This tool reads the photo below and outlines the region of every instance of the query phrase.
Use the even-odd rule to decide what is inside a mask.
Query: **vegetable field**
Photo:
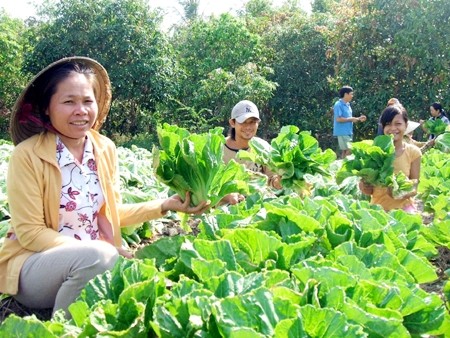
[[[299,185],[290,182],[295,177],[300,177],[308,191],[300,195],[295,189],[272,191],[259,181],[249,182],[247,199],[238,205],[218,205],[206,214],[197,217],[172,213],[161,219],[136,225],[123,233],[124,243],[135,250],[136,259],[120,259],[113,270],[98,276],[87,285],[78,300],[69,307],[73,320],[65,320],[60,313],[50,320],[40,320],[35,316],[20,317],[11,313],[0,325],[0,336],[71,337],[336,337],[450,337],[450,284],[448,280],[450,265],[435,264],[450,248],[450,153],[431,148],[423,156],[418,198],[422,206],[421,214],[411,215],[400,210],[387,213],[377,206],[371,205],[357,188],[359,177],[351,176],[335,180],[344,162],[324,156],[326,165],[313,173],[285,175],[283,179],[289,181],[290,187]],[[153,151],[134,147],[118,149],[124,200],[130,202],[166,197],[170,192],[168,186],[160,181],[155,173]],[[12,145],[4,141],[0,146],[1,163],[0,190],[1,235],[6,231],[8,212],[4,175]],[[299,146],[304,158],[319,168],[318,160],[323,155],[308,138],[308,147]],[[174,237],[163,233],[168,224],[175,224],[181,229]]]

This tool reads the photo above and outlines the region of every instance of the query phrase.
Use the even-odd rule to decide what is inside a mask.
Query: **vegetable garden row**
[[[224,139],[220,128],[201,135],[190,134],[178,127],[165,125],[157,129],[161,144],[152,151],[136,147],[118,149],[124,202],[136,202],[168,196],[169,187],[181,193],[179,181],[197,184],[198,200],[208,197],[215,207],[198,219],[198,234],[190,233],[189,222],[195,216],[170,214],[165,218],[180,222],[186,234],[161,238],[139,248],[133,260],[120,259],[113,270],[97,277],[86,286],[79,298],[70,308],[73,319],[67,320],[59,313],[51,321],[41,321],[32,316],[22,318],[11,314],[0,326],[0,336],[67,337],[306,337],[393,337],[450,336],[450,283],[443,280],[441,293],[428,292],[421,286],[439,279],[432,261],[438,254],[438,247],[450,248],[450,154],[441,146],[431,149],[423,155],[418,199],[422,199],[425,211],[435,215],[431,224],[424,224],[420,214],[412,215],[400,210],[387,213],[377,206],[371,205],[358,189],[359,170],[348,176],[349,161],[337,160],[332,150],[322,151],[312,136],[291,126],[284,127],[269,148],[242,155],[270,165],[283,175],[283,191],[269,190],[260,176],[247,173],[235,162],[225,166],[220,156]],[[130,243],[144,237],[150,238],[161,219],[123,230],[123,238]],[[8,209],[5,193],[5,178],[2,174],[0,181],[1,234],[6,233]],[[241,191],[247,195],[246,201],[236,205],[218,205],[218,201],[230,191]],[[8,141],[0,144],[1,172],[6,174],[8,158],[13,146]],[[191,178],[180,178],[176,167],[177,162]],[[214,179],[208,180],[211,166],[215,168]],[[271,163],[264,154],[271,154]],[[449,139],[447,131],[442,138]]]

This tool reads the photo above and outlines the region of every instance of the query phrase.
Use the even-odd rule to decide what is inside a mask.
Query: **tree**
[[[178,52],[178,60],[185,73],[180,86],[179,100],[173,102],[173,106],[169,109],[173,112],[172,119],[176,118],[180,108],[186,113],[191,112],[202,112],[203,120],[187,115],[183,116],[182,122],[192,126],[194,122],[196,127],[204,130],[216,125],[227,126],[231,107],[243,98],[252,99],[264,105],[271,95],[267,93],[272,91],[276,86],[265,78],[271,70],[266,67],[265,60],[265,49],[258,35],[252,33],[246,28],[245,21],[227,14],[223,14],[217,18],[213,17],[206,21],[197,20],[180,29],[174,39],[175,48]]]
[[[99,61],[108,71],[113,87],[113,105],[105,127],[108,133],[133,134],[155,130],[155,122],[151,113],[157,109],[157,105],[168,100],[173,92],[172,80],[177,77],[177,67],[173,57],[173,52],[165,36],[159,29],[161,18],[154,12],[150,11],[145,1],[141,0],[62,0],[52,6],[46,3],[40,12],[45,19],[37,28],[35,46],[34,50],[26,59],[27,70],[34,73],[50,62],[65,56],[80,55],[91,57]]]
[[[10,18],[2,8],[0,11],[0,138],[9,139],[8,131],[10,111],[19,95],[27,80],[21,71],[23,59],[23,52],[25,42],[23,38],[25,28],[24,24],[21,20]]]
[[[271,39],[273,48],[277,51],[273,67],[274,71],[273,81],[279,84],[276,93],[270,103],[274,111],[279,111],[279,125],[295,124],[302,130],[311,131],[316,137],[318,134],[329,135],[332,129],[331,118],[326,117],[336,95],[330,89],[328,78],[333,75],[333,60],[327,57],[328,44],[326,35],[323,31],[320,20],[310,19],[303,15],[294,16],[272,35]]]
[[[340,19],[331,31],[331,51],[336,59],[335,72],[332,83],[335,88],[342,84],[351,83],[357,92],[357,97],[355,107],[357,111],[367,113],[369,121],[360,132],[366,137],[375,133],[378,118],[390,97],[398,97],[414,119],[428,117],[428,105],[436,100],[441,100],[444,105],[450,105],[449,98],[444,96],[450,90],[450,53],[449,46],[450,28],[448,24],[450,9],[446,0],[427,1],[423,0],[365,0],[341,2],[333,10]]]
[[[198,18],[199,16],[198,10],[200,2],[200,0],[179,0],[180,5],[183,6],[185,19],[188,21],[192,21]]]
[[[276,90],[267,107],[267,114],[272,114],[270,137],[274,135],[284,125],[295,124],[302,130],[309,130],[316,136],[329,133],[331,129],[331,118],[316,118],[327,113],[332,103],[333,95],[329,88],[328,77],[333,75],[333,59],[327,58],[328,42],[327,30],[322,27],[328,25],[327,16],[321,16],[311,17],[296,5],[296,1],[292,1],[277,9],[272,9],[266,0],[252,0],[247,3],[244,15],[246,22],[253,32],[257,32],[266,46],[267,65],[274,71],[267,79],[277,84]]]

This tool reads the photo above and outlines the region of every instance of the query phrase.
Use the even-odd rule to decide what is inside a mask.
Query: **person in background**
[[[404,136],[407,129],[408,121],[407,111],[397,105],[393,105],[385,108],[381,116],[381,121],[385,135],[392,135],[395,149],[394,173],[401,171],[411,180],[416,180],[415,190],[401,199],[393,199],[391,190],[385,187],[377,186],[372,186],[361,180],[359,186],[361,192],[367,195],[371,195],[371,203],[381,205],[387,211],[394,209],[402,209],[411,213],[415,213],[417,208],[413,197],[417,194],[417,186],[420,176],[421,152],[419,148],[404,141]]]
[[[400,107],[404,107],[403,106],[397,98],[390,98],[387,102],[386,108],[387,107],[393,105],[399,105]],[[378,121],[377,137],[378,135],[382,135],[384,134],[383,129],[383,127],[380,120],[381,119],[381,115]]]
[[[429,120],[433,120],[441,119],[446,125],[450,124],[450,121],[444,110],[442,106],[439,102],[435,102],[430,105],[429,109],[431,117],[430,116]],[[423,130],[424,130],[427,134],[428,132],[423,124],[427,121],[423,120],[419,120]],[[429,140],[433,140],[436,136],[437,135],[429,134]]]
[[[434,145],[434,139],[426,141],[418,141],[414,139],[414,131],[420,126],[419,122],[412,121],[408,121],[407,128],[405,132],[404,139],[405,142],[412,144],[416,146],[421,150],[422,154]]]
[[[0,292],[11,295],[21,304],[34,309],[53,308],[53,312],[63,310],[69,319],[68,307],[78,296],[89,280],[113,267],[119,255],[131,257],[130,253],[122,248],[120,227],[137,224],[163,216],[169,210],[191,213],[202,213],[208,206],[206,201],[193,208],[189,206],[191,196],[173,196],[166,199],[150,201],[137,204],[122,204],[119,190],[120,184],[116,147],[112,141],[98,132],[109,112],[111,101],[111,85],[106,69],[95,60],[84,57],[68,57],[52,63],[36,75],[22,92],[12,110],[10,129],[11,137],[15,147],[11,155],[7,175],[7,194],[11,218],[10,227],[0,251]]]
[[[340,99],[334,104],[333,111],[334,116],[333,135],[337,137],[339,149],[341,151],[340,158],[342,159],[351,154],[350,146],[353,138],[353,123],[366,121],[366,116],[362,115],[359,117],[352,117],[352,110],[350,103],[353,98],[353,88],[349,86],[343,86],[339,91],[339,95]]]
[[[241,150],[249,150],[249,141],[257,137],[256,134],[261,121],[258,108],[252,101],[246,100],[242,100],[233,107],[229,121],[230,128],[224,147],[224,162],[227,163],[232,159],[245,165],[248,170],[265,174],[268,178],[268,185],[275,189],[281,189],[281,177],[273,173],[265,166],[255,163],[249,161],[245,161],[237,158],[237,153]],[[222,202],[229,204],[235,204],[245,199],[245,196],[235,193],[225,196]],[[264,142],[261,138],[260,141]]]

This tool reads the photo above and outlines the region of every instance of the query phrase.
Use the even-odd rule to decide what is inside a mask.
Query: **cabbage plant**
[[[199,134],[191,133],[186,129],[165,123],[157,128],[159,143],[159,148],[155,146],[153,150],[153,166],[156,177],[177,193],[184,199],[186,192],[191,192],[191,203],[194,207],[203,201],[210,201],[211,208],[216,206],[224,196],[230,193],[237,192],[248,195],[248,183],[250,175],[242,165],[233,160],[225,164],[223,157],[223,148],[226,140],[223,134],[223,128],[219,127],[212,129],[206,133]]]

